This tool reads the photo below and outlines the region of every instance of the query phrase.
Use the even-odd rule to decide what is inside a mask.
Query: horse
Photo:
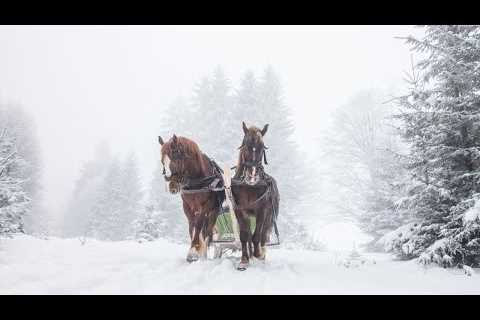
[[[243,121],[242,126],[244,133],[242,144],[239,148],[239,154],[236,172],[232,180],[232,193],[235,200],[234,211],[239,225],[242,254],[241,260],[237,268],[239,270],[246,270],[249,264],[249,257],[254,257],[261,260],[265,260],[266,254],[266,244],[270,237],[271,232],[279,212],[279,204],[280,198],[276,180],[265,172],[263,166],[262,161],[267,164],[265,151],[267,148],[262,140],[268,129],[268,123],[261,130],[253,125],[249,129]],[[252,237],[249,216],[254,216],[256,220],[255,230]],[[253,243],[253,254],[251,248]]]
[[[222,182],[221,171],[217,164],[201,151],[197,143],[187,138],[179,136],[178,137],[174,134],[168,142],[164,142],[160,136],[158,137],[161,148],[161,162],[163,166],[163,173],[165,181],[167,182],[170,193],[175,194],[180,192],[183,205],[183,210],[187,218],[189,225],[189,231],[191,242],[186,260],[189,262],[197,261],[200,257],[206,259],[208,246],[213,234],[213,230],[223,202],[225,199],[225,192],[203,187],[214,186]]]

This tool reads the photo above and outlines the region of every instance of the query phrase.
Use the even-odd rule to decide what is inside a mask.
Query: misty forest
[[[480,293],[480,125],[480,26],[443,25],[414,27],[416,33],[388,35],[405,50],[402,59],[408,62],[408,68],[398,68],[396,76],[401,80],[393,86],[360,86],[342,89],[342,102],[330,101],[332,107],[324,112],[321,104],[305,110],[305,122],[296,116],[298,103],[290,97],[291,83],[280,65],[269,62],[229,74],[229,66],[219,63],[195,73],[191,85],[180,88],[145,113],[141,112],[107,138],[83,128],[78,140],[73,140],[68,129],[76,130],[75,114],[57,135],[40,134],[42,126],[56,127],[56,117],[42,118],[17,93],[3,88],[0,103],[0,294],[184,293],[188,294],[265,293]],[[165,145],[171,146],[173,136],[189,138],[222,168],[237,166],[245,133],[242,122],[248,127],[269,128],[262,136],[265,148],[260,160],[266,173],[276,180],[280,197],[277,225],[280,245],[263,248],[264,259],[250,258],[247,271],[239,272],[236,266],[244,261],[242,250],[226,250],[222,256],[215,256],[213,243],[206,249],[205,258],[194,262],[185,260],[193,239],[180,193],[173,194],[165,178]],[[79,141],[83,135],[89,142],[77,167],[66,164],[49,165],[49,159],[57,158],[67,164],[74,157],[62,159],[60,141]],[[232,228],[237,219],[223,202],[215,231]],[[92,121],[91,126],[107,126],[124,112],[113,104],[102,122]],[[50,99],[68,108],[73,97],[64,92]],[[127,135],[143,140],[141,147],[121,146]],[[59,179],[70,177],[70,187],[46,181],[54,175]],[[319,85],[311,95],[320,97],[326,89]],[[311,89],[322,74],[316,74],[308,81]],[[43,149],[44,143],[57,144],[58,156],[54,148]],[[114,90],[119,102],[126,91]],[[144,120],[152,130],[139,131]],[[348,55],[338,53],[338,63]],[[155,91],[163,91],[162,87],[152,83]],[[79,81],[62,79],[73,86]],[[179,54],[177,65],[187,56]],[[145,102],[148,95],[137,99]],[[135,111],[135,98],[130,108]],[[166,143],[159,144],[159,135]],[[74,113],[82,114],[80,106]]]

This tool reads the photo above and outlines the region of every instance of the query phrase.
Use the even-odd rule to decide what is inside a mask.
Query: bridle
[[[269,149],[263,144],[263,140],[260,145],[261,151],[261,156],[257,158],[256,146],[255,145],[254,147],[252,143],[245,142],[245,140],[244,139],[241,146],[237,149],[241,149],[248,148],[251,153],[252,151],[252,160],[244,161],[240,164],[244,167],[244,172],[242,172],[242,175],[244,179],[246,178],[245,171],[248,168],[256,168],[260,177],[263,178],[265,177],[265,173],[262,161],[262,155],[263,157],[263,161],[267,166],[268,164],[266,156],[266,149]]]
[[[178,161],[186,160],[191,158],[190,156],[181,150],[177,148],[176,148],[172,150],[171,155],[171,161],[175,160]],[[180,178],[175,181],[181,184],[185,182],[185,177],[181,176],[180,175],[180,174],[176,172],[170,174],[172,175],[168,176],[167,177],[165,165],[162,160],[163,171],[162,169],[162,174],[166,182],[168,182],[172,181],[172,177],[176,176],[180,176]],[[184,165],[182,162],[182,166]]]

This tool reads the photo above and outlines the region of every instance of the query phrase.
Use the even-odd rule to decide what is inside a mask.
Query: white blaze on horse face
[[[170,166],[171,161],[167,154],[165,154],[164,157],[163,165],[164,165],[166,171],[166,175],[169,176],[171,175]]]
[[[253,166],[252,170],[252,174],[250,178],[251,183],[255,183],[256,181],[256,166]]]

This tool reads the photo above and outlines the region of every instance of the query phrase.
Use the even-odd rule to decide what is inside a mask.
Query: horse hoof
[[[188,255],[186,259],[187,261],[187,262],[191,263],[199,260],[199,256],[197,255]]]
[[[237,270],[241,271],[245,271],[248,267],[248,263],[242,262],[238,265]]]

